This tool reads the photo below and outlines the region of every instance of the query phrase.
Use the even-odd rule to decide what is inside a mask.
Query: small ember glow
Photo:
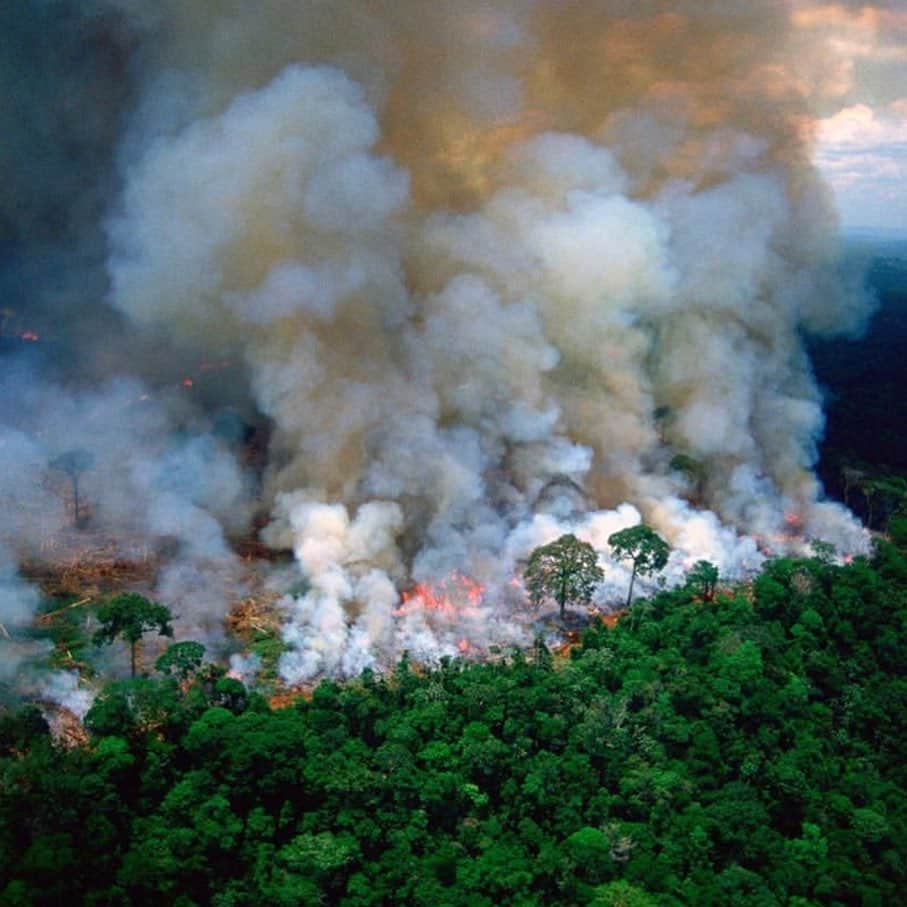
[[[791,533],[799,534],[803,529],[804,524],[803,517],[797,512],[790,511],[785,513],[784,520],[786,526]]]
[[[25,330],[20,334],[20,338],[27,341],[34,342],[38,341],[40,339],[39,334],[31,330]]]
[[[182,382],[182,386],[186,388],[192,388],[194,385],[194,379],[186,377]]]

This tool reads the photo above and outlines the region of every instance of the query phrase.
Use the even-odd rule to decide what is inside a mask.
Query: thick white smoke
[[[793,512],[806,533],[858,551],[865,535],[846,510],[823,501],[812,469],[824,420],[800,332],[852,330],[866,314],[863,301],[844,292],[834,276],[834,220],[808,159],[801,63],[786,40],[787,7],[769,0],[745,4],[532,0],[407,2],[223,5],[210,0],[167,0],[155,5],[109,0],[141,41],[133,63],[141,95],[120,147],[123,193],[107,221],[111,302],[135,322],[246,361],[257,406],[275,425],[265,483],[274,508],[267,541],[294,551],[307,588],[289,600],[282,673],[292,683],[388,663],[405,649],[427,659],[472,645],[523,638],[511,615],[520,598],[508,585],[530,548],[570,530],[594,543],[608,569],[602,603],[618,600],[626,572],[608,559],[607,536],[642,519],[663,533],[676,549],[666,576],[673,583],[696,558],[712,559],[728,577],[743,575],[761,562],[754,538],[791,539],[784,520]],[[200,441],[174,448],[163,466],[131,464],[127,481],[151,502],[142,518],[156,533],[177,535],[196,561],[226,557],[221,528],[245,501],[231,465]],[[413,583],[443,584],[456,570],[488,587],[479,605],[460,588],[457,615],[400,600]],[[199,590],[205,581],[180,571],[161,581]]]

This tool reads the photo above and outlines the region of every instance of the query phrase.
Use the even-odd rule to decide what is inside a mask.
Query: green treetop
[[[565,607],[568,601],[584,604],[588,603],[596,586],[604,577],[604,572],[598,565],[596,552],[588,543],[578,540],[573,534],[566,534],[548,545],[537,547],[531,552],[528,564],[524,572],[524,578],[531,602],[537,606],[547,597],[553,598],[559,605],[561,620],[565,614]]]
[[[627,608],[631,603],[634,583],[637,575],[649,575],[662,570],[667,563],[670,552],[670,548],[666,541],[652,529],[643,523],[614,533],[609,537],[608,541],[615,559],[632,561],[632,571],[627,600]]]
[[[172,644],[157,660],[155,664],[156,670],[165,675],[176,677],[180,682],[185,682],[198,672],[201,667],[205,653],[205,646],[197,641],[189,640]]]
[[[130,646],[132,677],[136,676],[136,645],[145,633],[155,630],[162,636],[173,637],[173,630],[171,625],[172,613],[165,606],[134,593],[122,593],[110,599],[98,609],[97,616],[101,626],[92,639],[96,645],[110,644],[118,637],[123,638]]]
[[[705,601],[711,602],[714,598],[719,578],[719,570],[715,565],[706,560],[698,560],[687,574],[686,587],[693,591]]]

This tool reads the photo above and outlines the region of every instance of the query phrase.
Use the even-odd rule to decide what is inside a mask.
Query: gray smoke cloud
[[[384,665],[407,649],[426,660],[492,642],[524,640],[520,594],[509,585],[531,547],[569,530],[594,543],[608,572],[600,603],[613,601],[625,570],[609,558],[609,532],[645,519],[674,545],[669,582],[700,556],[736,577],[759,566],[758,536],[782,547],[796,544],[787,519],[851,552],[865,548],[866,533],[842,507],[824,501],[813,468],[824,419],[801,334],[859,330],[869,308],[837,275],[834,213],[809,160],[809,100],[801,73],[821,71],[822,51],[790,41],[790,8],[781,2],[736,3],[508,0],[497,2],[266,2],[253,7],[202,0],[98,0],[90,7],[126,50],[130,94],[105,151],[117,163],[114,198],[104,209],[106,306],[131,325],[135,335],[213,357],[236,357],[248,379],[220,390],[251,401],[273,426],[264,483],[268,544],[294,551],[307,591],[286,599],[284,677],[292,683]],[[159,582],[166,597],[198,602],[230,555],[223,533],[239,530],[251,514],[251,498],[230,454],[205,437],[176,441],[173,407],[165,405],[130,422],[119,443],[99,428],[106,481],[96,505],[110,524],[178,538],[193,565],[173,567]],[[160,374],[160,357],[135,356],[150,376]],[[445,586],[455,607],[437,606],[430,588]],[[72,405],[67,424],[83,419],[87,396]],[[16,441],[25,463],[35,432]],[[479,602],[470,594],[472,579],[487,589]],[[199,608],[216,615],[217,599]]]
[[[2,578],[0,585],[0,622],[7,628],[7,665],[17,669],[41,652],[32,645],[22,643],[23,632],[34,618],[43,597],[20,577],[17,566],[25,563],[34,574],[65,573],[66,565],[91,571],[93,562],[148,564],[141,592],[169,604],[177,618],[178,636],[199,639],[216,648],[224,642],[224,618],[229,602],[242,593],[241,565],[226,538],[244,533],[254,506],[253,485],[238,464],[227,442],[211,431],[208,417],[196,412],[196,421],[175,422],[166,400],[132,379],[120,378],[90,389],[67,387],[44,380],[31,369],[10,369],[0,379],[0,394],[11,403],[0,422],[0,539]],[[81,462],[78,472],[80,526],[76,526],[73,476],[60,466],[75,453]],[[65,682],[51,678],[44,696],[64,690]],[[44,681],[31,679],[28,689],[43,689]],[[85,595],[97,598],[101,590],[86,586]],[[162,556],[164,561],[156,576],[154,566]]]

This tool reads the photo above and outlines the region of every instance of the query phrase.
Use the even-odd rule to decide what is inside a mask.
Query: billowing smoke
[[[249,387],[221,387],[216,403],[251,400],[273,426],[264,481],[268,544],[295,551],[305,589],[286,598],[284,676],[293,682],[385,664],[405,650],[424,658],[526,636],[513,614],[521,602],[510,584],[531,547],[570,530],[594,543],[609,571],[600,600],[610,604],[626,576],[608,557],[607,535],[642,519],[658,528],[676,549],[666,576],[674,582],[694,559],[710,558],[730,577],[758,567],[757,537],[789,545],[792,518],[801,537],[821,537],[851,551],[865,546],[864,533],[844,509],[824,501],[813,468],[824,419],[801,334],[858,330],[867,313],[866,301],[843,284],[835,263],[835,218],[810,162],[808,100],[801,73],[822,70],[789,35],[789,7],[783,2],[472,0],[227,4],[211,0],[95,0],[91,7],[125,49],[130,94],[112,151],[120,184],[104,215],[107,305],[135,326],[134,336],[241,362]],[[165,407],[127,422],[104,465],[114,477],[97,502],[118,526],[139,520],[150,533],[176,536],[192,561],[161,578],[162,591],[203,600],[209,575],[196,564],[228,562],[224,536],[250,517],[248,487],[226,453],[204,434],[159,447],[185,419]],[[413,604],[446,582],[457,613]],[[144,353],[132,357],[142,375],[160,375],[161,361]],[[16,440],[28,457],[34,434]]]

